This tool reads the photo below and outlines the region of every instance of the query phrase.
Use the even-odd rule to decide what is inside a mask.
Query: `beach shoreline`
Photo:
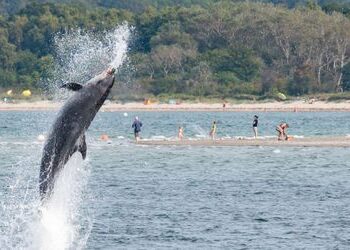
[[[136,111],[134,112],[149,111],[169,111],[218,112],[311,112],[334,111],[345,112],[350,111],[350,102],[346,101],[340,102],[328,102],[318,101],[311,104],[303,101],[277,102],[270,102],[240,103],[226,103],[225,109],[222,103],[185,103],[175,104],[155,103],[144,105],[146,104],[140,102],[120,103],[108,102],[102,106],[101,111],[106,112],[129,112]],[[43,111],[58,110],[64,103],[49,101],[35,101],[37,102],[0,103],[0,111]]]

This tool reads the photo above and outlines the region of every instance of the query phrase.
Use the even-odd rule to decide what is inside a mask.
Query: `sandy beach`
[[[108,102],[100,109],[105,112],[122,111],[214,111],[221,112],[225,111],[238,112],[246,111],[267,112],[271,111],[292,112],[332,111],[350,111],[350,102],[346,101],[340,102],[328,102],[318,101],[311,104],[303,101],[277,102],[278,101],[273,101],[269,102],[241,103],[227,103],[224,109],[222,103],[186,103],[176,104],[154,103],[146,105],[143,103],[138,103],[134,102],[122,104],[120,103]],[[47,110],[56,110],[60,108],[63,103],[48,101],[39,101],[35,102],[26,102],[8,103],[0,102],[0,111],[15,111],[26,110],[30,111]]]
[[[143,145],[166,146],[174,146],[172,145],[181,146],[252,146],[293,147],[350,147],[350,137],[345,137],[335,136],[331,137],[320,136],[318,137],[293,138],[293,140],[287,141],[278,141],[277,138],[261,139],[218,139],[214,140],[208,139],[202,139],[192,140],[188,139],[182,140],[141,140],[137,143]]]

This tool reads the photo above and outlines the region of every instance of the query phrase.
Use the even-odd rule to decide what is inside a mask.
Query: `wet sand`
[[[302,112],[325,111],[350,111],[350,102],[346,101],[340,102],[324,102],[318,101],[311,104],[303,101],[299,101],[277,102],[278,101],[264,102],[238,103],[227,103],[224,109],[222,103],[186,103],[176,104],[154,103],[147,105],[140,103],[116,103],[108,101],[102,106],[101,111],[108,112],[123,111],[121,112],[146,111],[188,111],[229,112],[271,112],[269,111],[278,112]],[[64,104],[59,102],[46,101],[30,102],[22,102],[24,101],[16,103],[6,103],[0,102],[0,111],[17,111],[22,110],[26,111],[49,110],[57,110]]]
[[[283,147],[350,147],[350,137],[325,137],[294,138],[289,141],[278,141],[277,138],[265,139],[215,139],[217,140],[206,139],[190,140],[192,139],[176,140],[141,140],[136,144],[146,145],[169,146],[175,145],[178,146],[260,146]]]

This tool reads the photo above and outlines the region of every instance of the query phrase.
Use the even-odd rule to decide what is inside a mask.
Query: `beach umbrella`
[[[26,91],[25,89],[22,93],[22,96],[27,97],[31,96],[31,92],[28,88]]]
[[[9,96],[12,96],[13,94],[13,93],[12,89],[9,90],[5,93]]]

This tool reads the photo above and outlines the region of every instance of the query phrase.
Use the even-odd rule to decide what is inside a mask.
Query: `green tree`
[[[258,59],[253,55],[251,51],[243,48],[237,49],[234,48],[230,49],[216,49],[211,51],[207,53],[205,57],[211,66],[214,72],[218,73],[221,72],[232,72],[236,77],[242,81],[248,82],[254,79],[258,75],[260,67],[260,63]]]
[[[9,43],[8,38],[8,32],[6,29],[0,28],[0,66],[2,69],[9,70],[13,69],[14,64],[16,59],[15,45]]]

